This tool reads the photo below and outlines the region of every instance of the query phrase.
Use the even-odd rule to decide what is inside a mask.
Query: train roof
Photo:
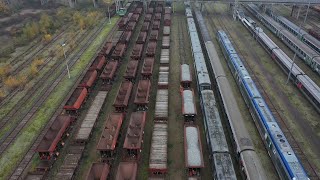
[[[138,87],[134,101],[135,104],[147,104],[149,101],[149,96],[151,87],[151,83],[150,80],[146,79],[148,80],[140,80],[138,84]]]
[[[165,123],[159,123],[155,122],[154,125],[152,137],[150,153],[149,165],[149,169],[153,169],[153,170],[157,169],[157,170],[161,169],[166,170],[167,168],[167,151],[168,131],[168,125]]]
[[[308,90],[317,101],[320,102],[320,89],[318,85],[307,76],[305,75],[303,76],[298,76],[298,78],[305,88],[308,89]]]
[[[198,126],[192,125],[185,125],[184,129],[185,137],[184,139],[185,143],[185,159],[186,167],[191,168],[199,168],[204,167],[203,157],[201,144],[199,130]]]
[[[194,19],[192,18],[187,18],[187,21],[189,33],[192,32],[197,32],[197,31]]]
[[[184,82],[191,82],[192,80],[192,78],[190,70],[190,66],[187,64],[182,64],[181,67],[181,81]]]
[[[192,17],[192,11],[188,6],[185,10],[185,13],[187,17]]]
[[[182,94],[183,102],[183,115],[195,115],[196,113],[196,107],[194,101],[195,103],[194,94],[192,90],[183,90]]]
[[[198,34],[197,32],[191,32],[189,33],[191,40],[191,46],[193,53],[202,53],[202,50]]]
[[[205,62],[204,57],[202,53],[194,53],[194,57],[197,75],[198,82],[200,85],[203,84],[211,84],[210,78],[209,76],[207,67]]]
[[[226,139],[223,128],[218,109],[217,110],[214,94],[212,90],[205,90],[201,91],[201,93],[205,119],[203,117],[204,123],[206,126],[207,135],[209,136],[211,149],[214,152],[228,152],[228,145],[226,141]]]
[[[224,31],[220,30],[219,32],[218,30],[218,34],[220,38],[223,42],[223,44],[226,50],[228,51],[229,55],[232,54],[236,54],[236,51],[233,46],[230,40],[227,35]]]
[[[222,180],[236,180],[237,178],[234,170],[232,161],[231,157],[229,153],[217,153],[213,154],[213,162],[214,164],[216,177],[220,177],[217,179]]]

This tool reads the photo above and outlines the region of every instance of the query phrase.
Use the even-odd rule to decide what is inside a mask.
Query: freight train
[[[253,145],[253,143],[247,129],[244,125],[244,121],[237,104],[230,84],[227,78],[213,43],[210,36],[204,20],[200,11],[196,10],[195,12],[198,28],[202,39],[204,50],[207,54],[209,62],[207,62],[209,69],[206,70],[213,74],[213,81],[215,81],[217,90],[220,94],[218,94],[223,105],[224,111],[228,119],[233,141],[233,143],[237,156],[236,160],[242,175],[244,179],[259,179],[261,180],[266,179],[266,174],[263,168]],[[236,177],[232,174],[234,171],[232,165],[227,163],[228,159],[232,151],[228,150],[225,143],[217,141],[213,136],[207,136],[208,143],[212,148],[210,151],[216,173],[214,179],[221,179],[228,178],[233,179]],[[205,115],[208,115],[207,111],[211,109],[214,104],[214,101],[208,102],[214,98],[212,90],[201,90],[201,100]],[[213,121],[214,117],[211,119],[204,119],[208,125],[209,121]],[[222,130],[218,128],[211,129],[215,134],[217,129]],[[197,41],[199,47],[201,46],[200,41]],[[189,10],[185,12],[190,16]]]

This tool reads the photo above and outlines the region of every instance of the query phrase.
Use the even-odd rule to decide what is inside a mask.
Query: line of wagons
[[[116,56],[111,56],[116,53],[116,48],[119,44],[123,44],[122,38],[123,40],[126,35],[124,31],[117,31],[116,35],[113,35],[112,40],[107,42],[99,54],[93,62],[64,106],[65,113],[57,116],[57,117],[39,144],[36,150],[41,160],[40,164],[38,165],[36,169],[41,172],[45,172],[49,170],[53,163],[59,155],[59,151],[63,148],[66,139],[70,134],[73,124],[86,101],[86,100],[98,79],[103,79],[104,74],[106,71],[110,71],[109,66],[104,64],[116,63],[117,65],[121,60],[122,57],[120,53]],[[62,171],[57,174],[58,178],[60,176],[71,179],[82,155],[85,144],[90,137],[94,125],[108,93],[111,87],[109,83],[105,83],[96,96],[83,121],[74,139],[76,145],[71,145],[66,156],[64,164],[61,167]],[[131,14],[123,18],[126,18],[139,15],[142,13],[142,7],[139,7],[137,3],[136,3],[131,6]],[[123,27],[124,25],[127,30],[131,21],[136,21],[131,19],[124,24],[120,20],[118,27]],[[112,69],[112,73],[115,74],[116,69]],[[112,43],[112,49],[108,50],[110,47],[110,43]],[[135,30],[133,26],[132,30]],[[117,57],[113,59],[112,57]]]

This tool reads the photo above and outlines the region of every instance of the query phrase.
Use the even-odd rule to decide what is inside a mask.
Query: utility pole
[[[64,47],[66,44],[64,43],[62,44],[61,45],[63,50],[64,56],[66,62],[66,66],[68,75],[69,80],[70,78],[70,73],[67,59],[66,54]]]
[[[295,53],[293,58],[293,62],[292,62],[291,66],[287,79],[286,84],[288,84],[292,71],[295,61],[296,57],[296,53]]]

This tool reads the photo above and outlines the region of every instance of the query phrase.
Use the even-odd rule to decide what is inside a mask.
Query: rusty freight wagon
[[[135,60],[140,60],[141,58],[144,44],[135,44],[132,50],[131,56],[130,57]]]
[[[187,169],[188,175],[190,177],[200,177],[200,170],[205,167],[204,166],[202,147],[200,139],[199,127],[195,125],[185,125],[184,128],[184,139],[185,159],[185,165]]]
[[[159,21],[161,20],[161,13],[156,13],[154,19],[154,20]]]
[[[86,88],[82,87],[77,87],[79,88],[76,88],[71,96],[65,105],[64,108],[69,114],[77,114],[77,112],[81,107],[85,100],[88,94],[88,92]]]
[[[168,89],[158,89],[157,92],[155,108],[155,117],[154,117],[156,121],[167,121],[168,117],[168,98],[169,100],[168,93]]]
[[[180,78],[181,86],[184,88],[190,88],[192,80],[192,74],[191,76],[190,66],[187,64],[183,64],[181,65]]]
[[[148,104],[149,102],[149,98],[150,94],[151,84],[150,80],[140,80],[138,84],[138,87],[134,101],[134,105],[135,103],[140,109],[140,107],[144,109]]]
[[[164,17],[164,26],[170,26],[171,24],[171,15],[169,14],[165,14]]]
[[[80,82],[78,86],[81,87],[86,87],[89,91],[89,87],[90,89],[94,84],[96,80],[97,76],[97,71],[95,70],[88,70]]]
[[[131,36],[132,36],[132,32],[130,31],[125,31],[121,37],[119,41],[119,42],[123,43],[127,43],[130,42]]]
[[[124,75],[122,76],[127,80],[133,82],[136,76],[138,67],[139,61],[134,60],[130,60],[127,65],[127,67]]]
[[[155,30],[159,30],[160,28],[160,21],[158,20],[154,21],[153,20],[152,29]]]
[[[168,49],[161,49],[160,60],[160,65],[169,65],[170,55],[170,50]]]
[[[159,7],[156,7],[156,11],[154,12],[158,13],[162,13],[163,8],[161,6],[157,6]]]
[[[144,129],[146,118],[146,112],[144,111],[137,111],[139,112],[134,112],[132,113],[129,121],[129,125],[127,131],[123,147],[124,151],[125,149],[125,154],[126,158],[132,159],[136,160],[139,159],[141,154],[142,148],[143,139]]]
[[[119,60],[123,57],[126,50],[126,44],[122,43],[118,43],[115,48],[111,56],[113,58],[116,60]]]
[[[70,125],[75,119],[74,117],[63,115],[59,115],[54,121],[50,128],[48,130],[43,138],[40,142],[36,150],[42,160],[49,160],[54,159],[59,156],[59,150],[64,146],[64,142],[63,142],[69,135],[68,133]]]
[[[116,148],[120,130],[124,118],[124,114],[122,113],[112,113],[107,119],[105,122],[104,128],[97,146],[97,150],[99,151],[101,156],[103,160],[108,160],[113,159],[115,154],[116,154]]]
[[[102,72],[100,76],[100,77],[103,81],[103,82],[108,84],[112,84],[113,81],[115,77],[119,62],[117,61],[108,61],[107,65],[106,66]]]
[[[137,162],[120,162],[118,167],[116,176],[115,180],[136,180],[136,179],[138,168]]]
[[[110,56],[113,49],[113,47],[114,47],[112,42],[106,42],[106,44],[104,46],[103,50],[103,54],[107,57],[109,57]]]
[[[163,29],[163,36],[170,36],[170,26],[164,26]]]
[[[128,102],[130,98],[133,85],[132,82],[128,81],[123,81],[118,91],[118,93],[113,105],[115,107],[115,111],[118,112],[122,112],[126,111],[128,104]]]
[[[110,178],[109,172],[110,174],[110,166],[106,163],[92,163],[91,168],[90,166],[90,171],[88,173],[86,177],[86,180],[106,180]]]
[[[149,40],[152,41],[157,41],[158,39],[159,31],[157,30],[152,30],[150,34],[150,36]]]
[[[127,27],[126,30],[127,31],[133,31],[134,30],[136,26],[136,22],[134,21],[130,21],[132,22],[129,22]]]
[[[127,25],[129,21],[129,17],[125,16],[123,17],[122,17],[118,24],[118,29],[122,31],[124,31],[125,30]]]
[[[113,81],[115,77],[116,73],[115,73],[117,69],[118,65],[118,61],[108,61],[108,62],[100,76],[100,77],[103,81],[103,82],[108,84],[112,84]]]
[[[149,30],[150,22],[144,22],[141,29],[142,32],[147,32]]]
[[[136,42],[138,44],[144,44],[146,41],[147,36],[147,32],[140,32]]]
[[[168,89],[169,81],[169,67],[165,66],[160,66],[159,71],[158,87],[159,88],[164,89]]]
[[[168,131],[168,127],[167,123],[165,123],[155,122],[154,125],[152,137],[150,152],[149,165],[149,171],[151,176],[160,176],[166,174],[168,170],[167,165],[167,151]]]
[[[193,118],[197,115],[195,103],[194,93],[192,89],[182,90],[182,113],[185,118],[186,121],[193,120]]]
[[[154,57],[147,57],[144,59],[144,63],[143,64],[141,73],[144,78],[148,79],[152,76],[153,70],[154,61]]]
[[[151,22],[152,18],[152,14],[146,14],[145,17],[144,22]]]
[[[163,36],[162,39],[162,48],[165,49],[169,49],[170,47],[170,36]]]
[[[74,138],[76,143],[80,144],[84,144],[88,142],[89,139],[92,132],[92,130],[95,125],[97,119],[99,115],[101,109],[104,103],[108,93],[107,91],[99,91],[95,98],[94,99],[83,121],[82,122],[80,127]]]
[[[157,42],[151,41],[150,41],[147,46],[146,55],[150,57],[156,56],[155,55],[155,54],[157,46]]]
[[[141,7],[137,7],[134,12],[134,14],[141,14],[143,9]]]
[[[149,9],[148,7],[147,14],[148,14],[152,15],[154,11],[154,8],[150,7]]]
[[[105,63],[106,63],[106,60],[104,56],[100,55],[98,56],[97,56],[91,65],[89,69],[90,70],[98,70],[96,71],[101,72]]]
[[[133,14],[130,19],[130,21],[138,22],[140,15],[141,14]]]

